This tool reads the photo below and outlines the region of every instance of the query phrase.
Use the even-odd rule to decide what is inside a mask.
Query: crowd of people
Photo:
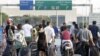
[[[47,25],[45,21],[46,20],[41,21],[43,22],[38,25],[34,27],[29,23],[29,20],[25,20],[25,24],[24,25],[20,24],[19,24],[16,26],[14,25],[12,20],[8,19],[7,22],[7,26],[5,28],[5,34],[7,45],[7,46],[11,46],[10,47],[6,47],[5,51],[4,52],[3,56],[8,56],[8,54],[6,54],[8,49],[11,49],[13,46],[16,50],[15,53],[16,51],[17,55],[18,56],[18,54],[21,48],[29,46],[31,42],[36,41],[37,45],[37,51],[38,49],[37,54],[38,52],[37,56],[40,52],[41,55],[43,55],[43,53],[47,56],[48,56],[48,46],[49,46],[53,43],[54,43],[55,32],[51,23],[52,22],[47,22]],[[13,52],[14,52],[14,51],[10,51]],[[12,56],[14,56],[13,54]]]
[[[99,38],[100,37],[99,34],[99,28],[100,27],[96,26],[96,21],[93,21],[93,25],[87,26],[89,25],[85,24],[84,25],[83,27],[79,27],[77,23],[76,22],[72,22],[72,25],[69,30],[66,23],[63,23],[63,26],[60,27],[60,32],[57,27],[58,26],[53,25],[52,22],[47,21],[47,22],[44,20],[42,20],[42,22],[40,24],[33,27],[29,22],[29,20],[25,20],[25,24],[24,25],[20,24],[19,24],[16,26],[14,25],[12,20],[8,19],[7,21],[7,25],[4,30],[5,31],[4,33],[6,38],[7,46],[3,54],[3,56],[15,56],[10,54],[12,53],[8,54],[6,54],[8,49],[11,49],[13,46],[15,49],[16,54],[17,53],[16,55],[18,56],[18,54],[21,48],[29,46],[31,42],[35,41],[37,44],[37,56],[51,56],[55,55],[55,51],[54,53],[56,47],[54,43],[55,43],[55,38],[58,38],[58,35],[60,35],[61,43],[61,55],[63,50],[64,52],[63,48],[65,47],[62,47],[63,45],[62,41],[63,42],[67,42],[64,40],[68,40],[71,44],[72,48],[71,50],[72,52],[72,56],[75,52],[75,54],[81,54],[83,56],[89,56],[89,50],[90,48],[91,47],[96,49],[91,51],[90,50],[90,53],[92,53],[92,52],[93,51],[94,51],[95,55],[98,56],[99,54],[97,52],[98,48],[99,50],[99,46],[98,42],[100,41]],[[51,53],[47,51],[50,50],[51,50]],[[50,47],[54,47],[50,49],[49,49]],[[91,54],[90,55],[91,56],[93,56],[93,54]],[[10,51],[13,52],[14,52],[14,51]],[[11,47],[8,47],[9,46]]]
[[[88,26],[87,24],[84,24],[83,27],[79,27],[78,24],[76,22],[73,22],[69,32],[70,32],[70,35],[69,35],[67,30],[65,34],[67,34],[67,35],[63,35],[63,36],[66,36],[66,40],[68,40],[67,37],[69,37],[70,36],[70,39],[72,42],[73,44],[74,53],[76,53],[76,54],[81,54],[82,56],[99,56],[99,50],[98,49],[99,49],[99,46],[97,45],[97,43],[100,43],[98,41],[100,41],[99,38],[100,37],[99,34],[100,33],[99,31],[99,27],[96,25],[96,21],[93,21],[92,25]],[[64,26],[62,26],[62,29]],[[65,39],[64,37],[62,38]],[[64,24],[65,25],[65,24]],[[66,27],[66,26],[65,27]],[[64,33],[63,33],[64,34]],[[89,50],[90,50],[90,51]]]

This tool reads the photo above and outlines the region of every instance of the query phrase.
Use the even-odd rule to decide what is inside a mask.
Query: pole
[[[84,17],[82,15],[82,28],[84,28]],[[83,10],[82,8],[82,12],[83,14]]]
[[[2,27],[2,9],[1,11],[2,7],[0,5],[0,24]]]
[[[88,21],[88,24],[90,24],[90,16],[93,12],[93,6],[91,2],[91,0],[89,0],[89,4],[91,4],[90,9]]]
[[[86,21],[85,23],[88,27],[88,18],[86,17],[90,16],[88,14],[88,8],[86,6],[86,16],[85,21]],[[88,3],[88,0],[85,2]]]
[[[56,16],[57,28],[58,26],[58,15],[57,11],[58,9],[56,5]]]

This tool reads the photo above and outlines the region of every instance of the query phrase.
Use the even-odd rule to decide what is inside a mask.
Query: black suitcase
[[[92,46],[91,48],[90,46],[89,52],[89,56],[99,56],[99,50],[96,46]]]

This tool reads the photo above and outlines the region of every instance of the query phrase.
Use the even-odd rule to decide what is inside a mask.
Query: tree
[[[6,21],[8,19],[8,15],[4,13],[0,13],[0,24],[2,22],[2,23]],[[2,21],[1,20],[2,18]]]

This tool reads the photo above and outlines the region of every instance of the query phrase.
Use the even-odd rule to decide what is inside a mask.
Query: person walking
[[[64,31],[64,27],[66,27],[66,23],[64,22],[62,26],[60,28],[60,32]]]
[[[15,28],[16,27],[14,27],[12,19],[8,19],[7,21],[7,25],[5,29],[7,39],[7,43],[10,45],[13,45],[14,37],[15,30],[14,32]]]
[[[52,44],[53,40],[54,42],[55,33],[52,25],[51,22],[47,22],[47,25],[44,29],[46,37],[47,42],[48,44]]]
[[[5,29],[6,39],[7,45],[5,51],[4,50],[3,56],[15,56],[16,54],[15,55],[16,52],[14,48],[14,40],[15,28],[13,24],[13,20],[11,19],[7,19],[7,25]]]
[[[25,39],[27,43],[28,46],[32,40],[32,35],[31,37],[32,33],[31,34],[32,30],[32,27],[33,29],[32,25],[30,25],[28,20],[25,20],[25,23],[22,27],[23,31],[24,29]]]
[[[61,42],[62,44],[62,39],[61,32],[64,31],[64,27],[66,27],[67,26],[65,22],[64,22],[62,26],[60,28],[60,36]]]
[[[73,38],[73,41],[74,43],[77,42],[78,38],[77,37],[78,31],[79,33],[79,28],[77,24],[74,24],[75,29],[74,27],[73,32],[72,34],[71,34]]]
[[[55,49],[54,51],[55,46],[54,48],[54,44],[55,38],[54,40],[55,35],[53,27],[51,23],[52,22],[47,22],[47,25],[44,29],[46,37],[46,39],[48,47],[48,55],[53,56],[55,52],[54,53]]]
[[[80,40],[78,41],[80,41],[82,45],[81,46],[81,52],[82,56],[88,56],[89,52],[89,47],[90,45],[95,46],[94,41],[93,43],[93,38],[92,34],[90,30],[88,30],[88,26],[85,24],[84,23],[84,28],[80,30],[78,34],[77,33],[77,37],[78,35]]]
[[[48,56],[48,53],[46,52],[47,46],[46,38],[44,30],[43,25],[40,24],[39,27],[38,36],[39,36],[38,40],[37,44],[38,42],[37,46],[38,44],[38,54],[41,54],[38,56]]]
[[[72,24],[70,28],[70,31],[71,35],[73,35],[75,28],[76,22],[72,22]],[[73,37],[74,36],[72,36],[72,37]]]
[[[59,31],[56,25],[53,26],[53,27],[55,34],[55,38],[58,38],[59,32]]]
[[[61,43],[62,48],[61,53],[62,51],[62,55],[64,55],[65,55],[66,51],[65,46],[67,45],[64,45],[70,43],[70,46],[66,46],[71,48],[68,50],[70,51],[69,55],[72,56],[73,56],[74,52],[73,51],[73,44],[71,40],[70,32],[69,32],[67,27],[66,26],[64,27],[63,28],[64,31],[61,32],[62,40],[62,45]],[[63,54],[63,53],[64,53],[65,54]],[[68,54],[67,53],[67,55],[68,55]]]
[[[15,45],[14,45],[16,49],[17,53],[17,56],[18,56],[19,50],[22,48],[27,46],[27,44],[25,38],[24,31],[22,29],[22,25],[20,24],[18,24],[16,33],[15,34]]]
[[[79,43],[77,35],[79,31],[79,28],[77,24],[74,24],[73,34],[72,32],[71,37],[71,39],[73,43],[74,47],[74,53],[77,47],[78,42]]]
[[[98,35],[99,31],[99,27],[96,25],[96,21],[93,21],[91,27],[90,25],[89,29],[92,33],[93,37],[93,41],[96,43],[99,39]]]

